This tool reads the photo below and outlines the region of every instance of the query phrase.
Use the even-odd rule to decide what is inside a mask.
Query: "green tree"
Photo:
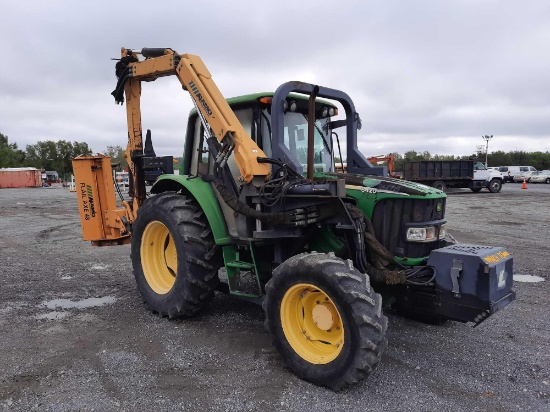
[[[73,158],[77,156],[82,155],[88,156],[92,154],[92,151],[88,144],[84,142],[75,142],[77,141],[73,142]]]
[[[404,156],[403,157],[404,161],[413,161],[418,160],[418,155],[416,151],[412,150],[405,152]]]
[[[394,167],[395,171],[400,171],[401,173],[404,169],[404,157],[400,154],[396,152],[394,154],[393,152],[394,160]]]
[[[118,163],[119,165],[117,169],[121,171],[126,169],[128,167],[128,163],[124,156],[124,150],[121,146],[117,145],[118,146],[107,146],[107,149],[103,151],[103,155],[111,157],[111,163],[114,164]]]
[[[0,168],[11,167],[19,167],[23,165],[25,160],[25,153],[18,149],[17,143],[9,143],[8,137],[0,132]]]
[[[487,157],[488,157],[488,160],[489,166],[497,166],[512,165],[511,162],[511,157],[509,153],[506,153],[502,151],[494,151],[496,152],[489,153]]]
[[[64,180],[67,180],[72,171],[72,159],[79,155],[90,155],[92,152],[87,143],[72,142],[61,140],[56,142],[52,141],[40,141],[33,145],[27,145],[26,150],[26,162],[34,167],[46,170],[52,170],[57,171]]]
[[[39,169],[50,170],[55,170],[56,163],[57,157],[57,151],[55,142],[51,141],[40,141],[33,145],[27,145],[26,150],[27,163]]]

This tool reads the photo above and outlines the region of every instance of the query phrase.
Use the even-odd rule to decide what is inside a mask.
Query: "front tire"
[[[387,319],[381,312],[381,297],[371,289],[368,276],[354,269],[351,260],[345,261],[331,254],[314,253],[294,256],[277,267],[272,278],[266,285],[266,297],[263,306],[266,316],[265,326],[272,336],[273,344],[291,368],[301,378],[337,391],[368,376],[378,364],[387,345],[385,335],[387,328]]]
[[[131,250],[131,256],[137,287],[145,303],[152,311],[171,318],[194,316],[207,304],[211,301],[219,281],[217,273],[221,265],[221,255],[215,244],[209,224],[200,206],[193,199],[170,192],[156,195],[147,199],[138,211],[138,215],[133,227]]]
[[[489,184],[489,191],[492,193],[497,193],[501,191],[502,185],[501,181],[498,179],[492,179]]]
[[[545,181],[546,184],[550,184],[550,178],[547,178]]]

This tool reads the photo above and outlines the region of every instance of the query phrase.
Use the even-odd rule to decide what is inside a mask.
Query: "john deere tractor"
[[[362,123],[350,97],[342,91],[300,82],[283,83],[274,93],[260,93],[224,100],[200,57],[164,49],[124,50],[115,70],[119,81],[113,94],[118,103],[126,102],[128,125],[128,147],[126,154],[130,168],[130,200],[124,200],[120,209],[116,204],[109,158],[101,156],[77,157],[74,162],[84,239],[101,246],[131,242],[131,255],[136,284],[149,310],[170,318],[195,316],[207,305],[218,291],[261,304],[266,314],[265,324],[277,350],[299,377],[336,390],[368,376],[378,364],[387,345],[384,306],[409,317],[436,323],[448,320],[479,323],[516,298],[512,288],[512,257],[501,247],[455,244],[447,239],[445,225],[446,195],[439,190],[386,176],[388,169],[371,165],[358,149],[357,132]],[[196,107],[189,115],[181,174],[162,173],[147,195],[145,184],[146,172],[173,164],[167,159],[154,156],[149,135],[145,149],[142,143],[140,100],[142,83],[174,74],[192,97]],[[345,141],[347,173],[335,173],[335,155],[342,159],[339,133]]]

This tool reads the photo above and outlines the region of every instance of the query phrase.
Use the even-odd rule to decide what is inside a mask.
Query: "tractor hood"
[[[356,190],[364,193],[422,197],[437,198],[443,198],[447,196],[443,192],[428,186],[405,180],[388,177],[343,173],[324,173],[322,176],[331,178],[344,179],[346,184],[346,188],[347,192]]]

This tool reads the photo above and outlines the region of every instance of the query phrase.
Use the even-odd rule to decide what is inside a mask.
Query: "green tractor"
[[[117,68],[118,84],[113,94],[117,102],[127,101],[131,202],[123,202],[125,209],[115,209],[107,157],[88,157],[74,160],[84,238],[95,244],[131,243],[131,258],[138,288],[149,310],[170,318],[196,316],[213,298],[216,290],[263,305],[266,316],[265,324],[277,350],[300,378],[337,390],[368,376],[379,363],[387,344],[387,319],[382,308],[390,308],[403,315],[434,323],[452,320],[478,324],[516,298],[512,288],[512,258],[503,248],[450,243],[445,228],[446,193],[423,185],[387,177],[387,168],[372,166],[358,149],[357,132],[362,123],[350,97],[342,91],[300,82],[283,83],[274,93],[261,93],[224,100],[199,56],[178,54],[171,49],[143,49],[139,52],[123,49]],[[145,170],[159,170],[170,161],[154,156],[149,132],[145,150],[141,143],[141,118],[139,106],[141,82],[175,74],[196,105],[188,120],[181,174],[162,174],[145,197]],[[347,173],[335,173],[335,155],[342,159],[339,134],[345,137]]]
[[[216,149],[210,146],[199,113],[195,109],[189,116],[181,175],[162,175],[150,191],[154,195],[146,200],[133,227],[132,260],[139,289],[150,309],[168,317],[193,316],[212,299],[217,289],[262,304],[266,314],[266,327],[273,339],[273,344],[299,377],[336,390],[364,378],[377,366],[386,347],[387,319],[381,307],[389,307],[406,316],[432,322],[448,320],[480,322],[512,300],[512,259],[500,248],[451,245],[445,230],[445,194],[433,188],[387,177],[385,167],[373,167],[357,149],[357,133],[360,121],[351,100],[342,92],[301,83],[283,84],[275,93],[261,93],[229,99],[228,103],[245,129],[270,159],[273,177],[254,192],[239,184],[239,173],[234,160],[229,156],[224,177],[216,176]],[[342,158],[337,131],[345,127],[348,173],[335,174],[334,154]],[[339,108],[328,100],[340,101],[346,112],[345,120],[330,120]],[[291,220],[285,223],[279,215],[290,210]],[[483,257],[502,256],[498,262],[486,262]],[[222,266],[225,270],[224,282],[220,282],[218,271]],[[313,178],[303,177],[308,167],[313,169]],[[259,219],[259,213],[269,213],[275,217]],[[478,292],[474,286],[482,279],[483,284]],[[308,158],[308,150],[313,149],[312,163]],[[308,138],[308,130],[312,125],[314,134]],[[310,104],[312,94],[319,96]]]

